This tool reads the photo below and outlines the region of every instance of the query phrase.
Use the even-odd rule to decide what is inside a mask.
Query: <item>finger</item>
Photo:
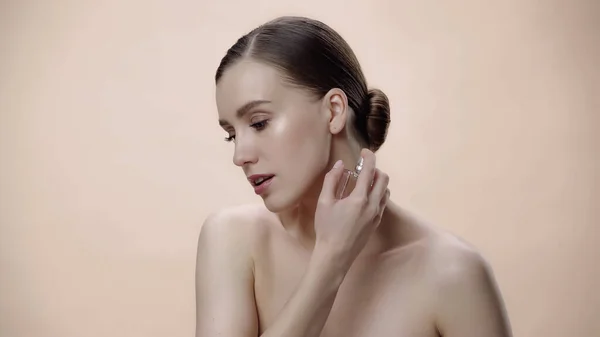
[[[343,172],[343,168],[344,168],[342,160],[338,160],[330,171],[326,174],[319,198],[322,200],[331,200],[335,199],[335,193],[338,183]]]
[[[352,193],[356,195],[364,196],[368,195],[371,188],[371,184],[374,178],[376,167],[376,159],[374,153],[367,149],[363,149],[361,152],[361,157],[363,160],[363,166],[358,178],[356,185]]]
[[[374,206],[379,206],[380,202],[385,198],[388,192],[389,176],[385,173],[378,169],[376,169],[375,177],[374,178],[374,182],[371,193],[369,197],[370,202]]]
[[[379,221],[382,217],[385,210],[390,197],[390,193],[389,189],[386,189],[386,191],[380,201],[379,204],[378,212],[375,218],[375,221]]]
[[[386,205],[389,200],[390,196],[390,192],[389,188],[387,188],[384,194],[383,198],[381,198],[379,206],[380,206],[380,210],[385,208]]]

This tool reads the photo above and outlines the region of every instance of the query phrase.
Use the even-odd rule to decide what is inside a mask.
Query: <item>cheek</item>
[[[277,134],[277,139],[282,140],[279,147],[281,152],[284,152],[287,156],[297,159],[291,160],[290,164],[299,164],[300,159],[305,161],[309,158],[314,159],[309,161],[317,159],[328,161],[328,157],[324,155],[329,153],[330,137],[327,127],[323,125],[315,118],[300,118],[296,119],[289,119],[277,126],[274,130]]]
[[[330,137],[327,129],[323,126],[311,121],[292,121],[285,127],[273,131],[281,133],[277,138],[280,142],[273,144],[280,158],[282,167],[285,167],[286,181],[298,186],[302,190],[310,187],[316,178],[320,177],[327,166],[329,162],[330,146]]]
[[[300,114],[313,114],[314,112],[311,111],[307,112],[294,112],[289,114],[292,116],[287,116],[278,120],[271,125],[271,131],[273,136],[272,140],[280,142],[280,147],[287,152],[293,149],[299,149],[309,150],[307,147],[327,147],[329,143],[329,129],[318,118],[314,117],[303,116]]]

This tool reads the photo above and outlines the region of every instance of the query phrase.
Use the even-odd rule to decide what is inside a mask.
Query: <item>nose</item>
[[[233,159],[233,163],[237,166],[242,167],[245,165],[252,163],[256,163],[257,159],[256,150],[254,145],[251,139],[249,138],[244,139],[240,137],[236,137],[235,143],[235,147]]]

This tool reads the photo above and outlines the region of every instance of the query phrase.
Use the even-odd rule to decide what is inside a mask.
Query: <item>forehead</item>
[[[267,100],[272,101],[277,97],[285,94],[288,89],[284,84],[283,77],[277,69],[271,66],[253,60],[243,59],[230,66],[224,73],[216,87],[216,102],[219,115],[225,118],[231,116],[238,108],[251,101],[256,100]]]

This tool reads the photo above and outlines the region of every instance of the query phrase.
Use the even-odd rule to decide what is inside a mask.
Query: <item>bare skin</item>
[[[333,301],[323,298],[316,304],[331,307],[321,334],[314,336],[410,336],[419,337],[450,336],[510,336],[510,330],[499,293],[487,264],[477,252],[464,243],[450,235],[420,222],[390,203],[377,231],[351,266],[337,289],[336,276],[332,276],[317,297],[336,297]],[[283,228],[279,219],[262,206],[251,205],[226,210],[214,215],[206,224],[209,228],[200,239],[198,273],[212,275],[213,286],[201,282],[198,294],[198,317],[197,336],[271,336],[267,332],[276,321],[287,302],[293,297],[309,268],[312,250]],[[331,268],[325,260],[322,268]]]
[[[269,67],[253,61],[242,61],[227,71],[216,90],[220,124],[235,144],[233,162],[249,177],[255,174],[274,174],[267,191],[261,194],[264,205],[249,205],[221,210],[208,217],[201,228],[196,267],[196,337],[252,337],[383,336],[510,337],[511,333],[502,300],[489,267],[479,253],[467,244],[447,233],[421,221],[390,200],[389,177],[377,167],[374,153],[360,147],[345,125],[351,115],[344,92],[334,89],[319,101],[301,90],[285,84],[280,73]],[[334,197],[335,186],[342,172],[338,163],[350,168],[360,157],[364,158],[364,168],[352,193],[341,201]]]

